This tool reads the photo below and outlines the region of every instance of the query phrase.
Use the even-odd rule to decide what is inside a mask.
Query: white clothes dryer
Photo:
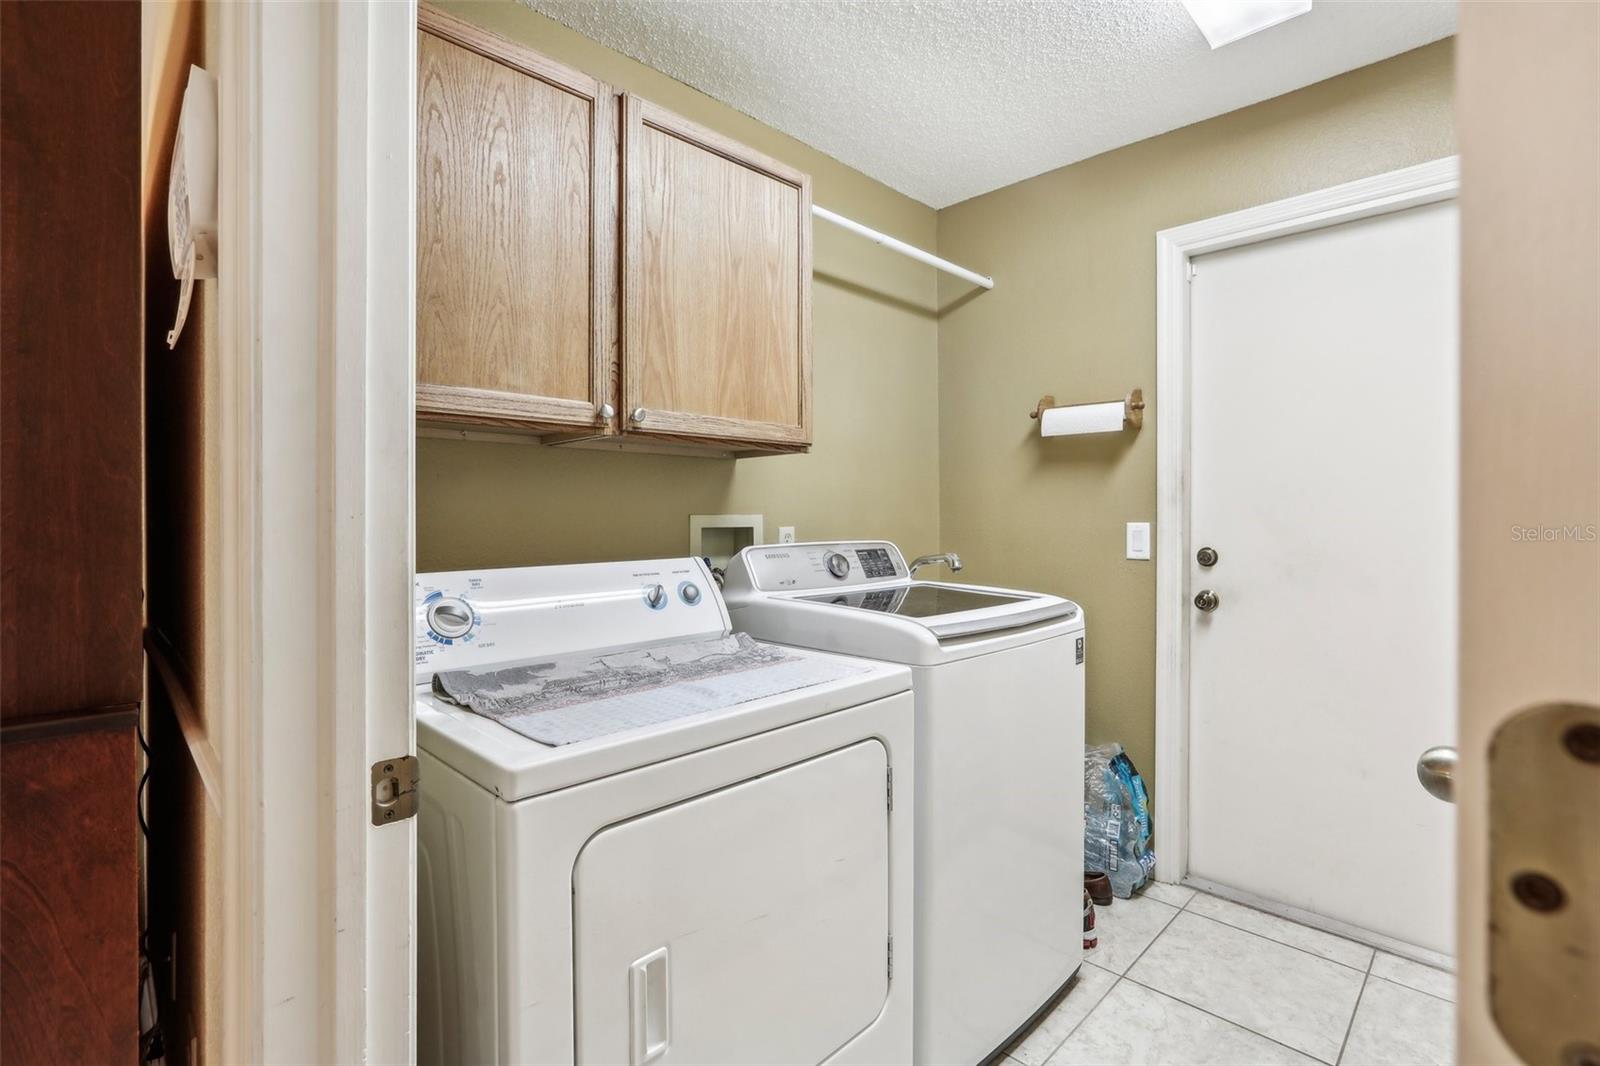
[[[731,632],[724,602],[700,559],[420,574],[416,584],[417,718],[420,776],[418,891],[418,1058],[424,1063],[906,1063],[911,1061],[913,713],[906,668],[774,647]]]
[[[977,1063],[993,1055],[1051,1005],[1082,963],[1082,865],[1085,620],[1079,605],[1051,595],[971,585],[915,581],[898,547],[886,541],[757,546],[744,549],[727,567],[724,592],[736,630],[779,644],[848,654],[911,667],[916,705],[916,888],[915,1061],[928,1066]]]

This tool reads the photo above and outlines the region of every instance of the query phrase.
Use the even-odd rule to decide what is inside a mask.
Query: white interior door
[[[1439,953],[1453,947],[1453,810],[1419,789],[1413,765],[1424,748],[1453,742],[1455,736],[1457,560],[1458,237],[1456,203],[1445,201],[1200,256],[1191,285],[1190,592],[1215,592],[1215,610],[1190,609],[1188,877]],[[1209,567],[1195,557],[1207,546],[1218,554]]]

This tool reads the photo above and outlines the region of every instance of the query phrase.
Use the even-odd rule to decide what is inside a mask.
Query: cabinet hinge
[[[420,776],[417,758],[411,754],[378,761],[373,764],[371,770],[371,820],[373,825],[380,826],[410,818],[416,814]]]
[[[888,811],[892,812],[893,808],[893,771],[891,766],[886,771],[886,803]]]
[[[890,935],[887,941],[887,974],[888,980],[892,981],[894,972],[894,937]]]

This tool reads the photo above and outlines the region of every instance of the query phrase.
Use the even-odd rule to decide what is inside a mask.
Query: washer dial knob
[[[850,563],[848,558],[839,552],[829,552],[825,558],[825,563],[830,574],[837,579],[842,579],[848,576],[850,569]]]
[[[659,584],[653,584],[644,588],[644,599],[649,608],[657,610],[661,609],[666,605],[667,593],[663,585]]]
[[[473,608],[463,600],[455,597],[447,597],[437,601],[427,610],[427,622],[431,629],[440,636],[450,639],[456,639],[466,635],[472,628],[474,617]]]

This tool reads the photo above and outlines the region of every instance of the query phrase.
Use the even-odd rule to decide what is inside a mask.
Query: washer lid
[[[1076,615],[1078,607],[1070,601],[1053,596],[929,582],[914,583],[792,597],[800,601],[895,615],[918,622],[940,637],[964,636],[1018,627]]]

